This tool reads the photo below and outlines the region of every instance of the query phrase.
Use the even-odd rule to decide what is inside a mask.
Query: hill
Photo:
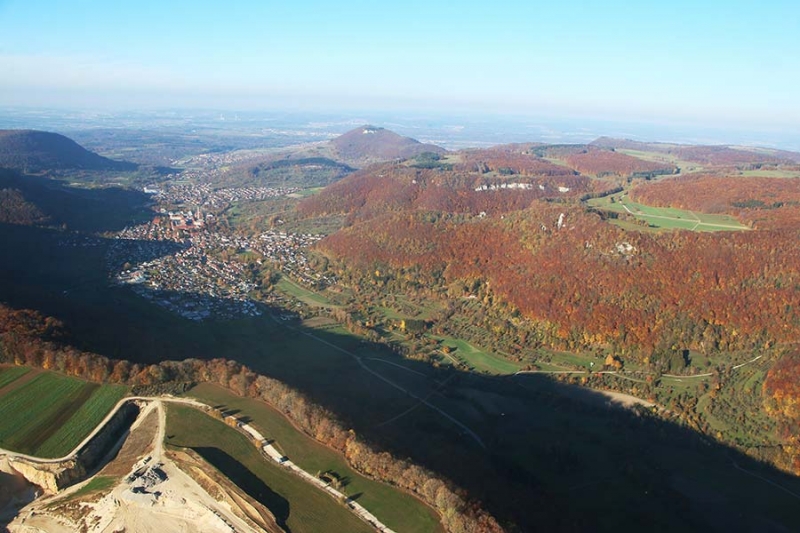
[[[620,150],[666,154],[682,160],[697,163],[704,165],[741,167],[745,166],[756,167],[763,164],[783,164],[797,162],[800,155],[785,151],[765,150],[747,147],[736,147],[721,145],[691,145],[664,143],[645,142],[601,137],[589,144],[593,147]]]
[[[0,130],[0,166],[34,173],[52,170],[103,170],[126,171],[136,170],[138,166],[133,163],[108,159],[85,149],[75,142],[65,136],[50,132],[31,130]]]
[[[455,290],[458,296],[485,296],[498,305],[497,316],[505,316],[504,304],[526,319],[513,329],[529,331],[515,345],[577,350],[603,345],[633,350],[640,362],[653,351],[672,346],[700,352],[746,350],[790,341],[800,328],[794,306],[788,306],[778,327],[773,319],[779,302],[794,302],[795,294],[779,278],[797,275],[791,242],[796,239],[797,217],[796,179],[752,177],[747,172],[789,172],[786,164],[768,163],[770,155],[731,148],[633,143],[601,139],[602,146],[512,146],[447,154],[448,165],[422,169],[412,161],[372,166],[355,173],[300,203],[298,209],[302,216],[344,216],[346,227],[319,243],[318,250],[345,265],[357,288],[374,282],[374,272],[381,272],[381,286],[393,286],[392,292],[407,293],[406,280],[413,277],[426,290],[435,287],[449,298],[457,285],[469,287],[477,280],[487,293]],[[756,228],[753,232],[699,235],[682,232],[654,232],[647,220],[634,221],[634,212],[596,213],[584,200],[614,194],[660,208],[690,209],[693,213],[653,212],[654,220],[678,220],[688,216],[694,228],[711,213],[728,213],[748,225],[732,222],[727,229]],[[680,169],[675,164],[644,159],[657,150],[676,159],[696,161],[705,172],[670,177]],[[503,344],[503,351],[520,351],[510,342]]]
[[[263,161],[254,162],[250,161],[243,164],[235,165],[212,177],[214,186],[248,186],[271,187],[289,187],[293,186],[306,188],[326,186],[353,172],[354,168],[329,158],[316,156],[306,157],[304,151],[297,151],[293,153],[284,154],[280,159],[271,158]]]
[[[349,163],[365,163],[410,158],[426,152],[431,152],[437,154],[443,154],[447,150],[435,145],[422,143],[414,139],[402,136],[389,130],[369,125],[365,125],[350,131],[332,140],[331,144],[335,150],[339,159]]]
[[[23,176],[12,170],[0,169],[0,223],[24,225],[64,225],[70,229],[86,231],[95,231],[119,229],[135,221],[149,216],[146,206],[151,199],[141,192],[115,187],[107,187],[90,189],[70,187],[59,180],[54,180],[39,176]]]
[[[628,155],[611,150],[600,149],[590,146],[587,150],[567,156],[565,160],[569,166],[584,174],[600,177],[607,176],[619,176],[624,177],[633,176],[649,178],[660,175],[676,173],[678,169],[672,165],[647,161]]]

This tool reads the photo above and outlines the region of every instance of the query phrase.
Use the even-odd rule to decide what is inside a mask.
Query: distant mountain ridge
[[[365,125],[354,129],[332,140],[331,144],[336,151],[339,158],[347,162],[364,162],[387,161],[395,159],[407,159],[426,152],[441,154],[447,153],[445,149],[436,145],[423,143],[409,137],[402,136],[387,129],[370,125]]]
[[[746,146],[714,145],[702,145],[654,142],[644,142],[627,139],[619,139],[604,136],[592,141],[588,146],[610,149],[614,149],[657,152],[673,155],[689,161],[697,162],[702,164],[723,165],[757,164],[764,163],[769,164],[796,163],[800,162],[800,154],[783,150],[765,149]]]
[[[65,136],[56,133],[34,130],[0,130],[0,167],[9,168],[33,173],[51,170],[112,170],[117,171],[136,170],[139,166],[133,163],[108,159],[86,149]]]

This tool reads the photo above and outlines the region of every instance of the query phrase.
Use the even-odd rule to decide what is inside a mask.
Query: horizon
[[[567,120],[638,122],[658,125],[678,123],[697,128],[732,128],[762,132],[789,130],[800,120],[800,106],[793,89],[800,81],[800,40],[795,38],[792,23],[800,17],[800,5],[779,0],[753,7],[746,2],[711,1],[699,7],[687,1],[661,6],[582,2],[540,6],[510,0],[489,6],[471,2],[453,9],[445,5],[414,2],[398,6],[371,7],[355,2],[308,1],[293,6],[247,1],[221,7],[211,2],[175,2],[165,6],[151,2],[64,5],[50,0],[31,2],[0,0],[0,68],[8,74],[0,85],[0,106],[86,108],[101,111],[205,108],[265,111],[271,109],[307,112],[368,112],[543,116]]]
[[[421,141],[440,145],[449,149],[475,148],[522,142],[539,142],[549,144],[584,144],[601,137],[660,143],[743,146],[794,151],[800,152],[800,135],[796,131],[739,127],[702,126],[683,122],[653,122],[630,120],[607,120],[590,117],[578,117],[488,113],[450,113],[443,111],[418,110],[405,112],[386,110],[321,110],[273,109],[269,110],[196,108],[130,109],[105,110],[88,108],[17,106],[0,109],[0,129],[36,129],[69,135],[73,132],[102,129],[187,131],[196,127],[216,127],[221,133],[248,132],[268,137],[270,127],[287,127],[298,134],[337,135],[366,124],[385,128]]]

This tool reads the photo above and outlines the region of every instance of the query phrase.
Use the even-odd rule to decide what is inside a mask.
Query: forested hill
[[[447,150],[435,145],[422,143],[414,139],[402,136],[389,130],[369,125],[365,125],[348,132],[331,141],[340,159],[349,162],[369,162],[411,158],[425,152],[443,154]]]
[[[415,279],[422,291],[434,287],[463,298],[482,296],[469,289],[477,282],[486,289],[487,300],[506,305],[527,319],[514,328],[498,329],[498,337],[509,338],[525,329],[515,344],[573,351],[600,345],[633,351],[631,357],[643,360],[664,346],[710,353],[755,349],[796,340],[800,330],[797,281],[800,277],[800,257],[795,246],[800,220],[796,178],[777,178],[773,175],[795,176],[795,165],[774,166],[768,170],[760,153],[729,149],[703,152],[703,147],[678,146],[687,157],[703,158],[702,171],[673,177],[679,168],[602,148],[579,146],[518,146],[448,154],[447,163],[431,169],[411,162],[371,167],[355,173],[298,205],[303,216],[345,215],[348,226],[320,242],[318,249],[348,266],[355,287],[373,282],[377,270],[383,284],[397,284],[394,292],[410,291],[404,280]],[[642,221],[635,220],[635,204],[620,213],[597,210],[586,203],[588,198],[616,195],[615,202],[639,201],[662,209]],[[723,213],[733,218],[716,233],[691,231],[710,215],[704,213]],[[681,222],[684,216],[693,221],[688,230],[676,231],[650,226],[664,220]],[[766,175],[741,175],[759,167]]]
[[[629,150],[670,155],[681,159],[707,165],[735,166],[748,164],[754,166],[766,164],[800,163],[800,154],[781,150],[763,149],[757,148],[720,145],[692,145],[652,142],[644,142],[625,139],[618,139],[607,137],[601,137],[590,143],[591,147],[618,150]]]
[[[121,229],[144,214],[149,197],[141,192],[117,187],[85,188],[68,186],[61,181],[42,176],[30,175],[25,176],[16,171],[0,168],[0,223],[22,225],[35,225],[64,226],[72,230],[91,231],[104,231]]]
[[[10,168],[33,173],[54,170],[109,170],[120,171],[135,170],[138,166],[133,163],[108,159],[85,149],[70,139],[62,135],[50,132],[31,130],[0,130],[0,167]]]

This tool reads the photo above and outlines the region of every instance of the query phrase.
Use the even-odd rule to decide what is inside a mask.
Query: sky
[[[800,4],[797,0],[546,1],[453,2],[406,0],[401,2],[297,0],[158,1],[144,0],[0,0],[0,106],[65,106],[114,109],[188,107],[223,109],[428,109],[654,121],[689,121],[741,127],[793,128],[800,120]]]

